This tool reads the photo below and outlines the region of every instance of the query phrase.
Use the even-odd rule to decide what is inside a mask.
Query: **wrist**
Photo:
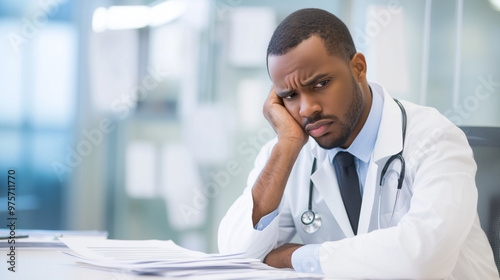
[[[304,246],[305,245],[299,244],[295,244],[291,243],[289,248],[287,250],[287,256],[285,259],[286,263],[286,267],[293,269],[294,269],[293,265],[292,260],[293,255],[296,250]]]
[[[287,243],[273,250],[265,257],[264,262],[269,265],[278,268],[293,268],[292,261],[292,256],[295,251],[304,245],[298,244]]]
[[[306,143],[307,143],[308,139],[308,138],[303,139],[291,137],[278,137],[278,141],[275,146],[276,148],[287,152],[288,153],[295,154],[299,155],[298,154]]]

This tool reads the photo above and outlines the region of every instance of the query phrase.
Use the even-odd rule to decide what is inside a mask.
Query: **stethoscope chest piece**
[[[302,227],[305,232],[309,233],[313,233],[317,231],[321,226],[322,224],[322,220],[320,214],[316,213],[311,210],[308,210],[303,213],[301,217]]]
[[[322,220],[320,215],[319,214],[312,211],[312,203],[313,187],[313,183],[310,179],[309,194],[308,209],[301,215],[301,219],[302,227],[305,232],[310,234],[315,232],[320,228],[322,224]],[[316,167],[316,158],[314,158],[311,172],[311,176],[314,172]]]

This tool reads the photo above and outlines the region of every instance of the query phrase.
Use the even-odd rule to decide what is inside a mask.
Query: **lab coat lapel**
[[[384,103],[381,120],[377,137],[377,140],[372,155],[372,160],[376,162],[380,161],[380,160],[398,153],[402,150],[402,122],[401,111],[398,105],[386,91],[386,90],[379,85],[369,84],[373,87],[371,88],[383,93]]]
[[[336,176],[333,166],[329,161],[329,157],[325,157],[315,173],[311,177],[315,187],[316,187],[321,195],[324,199],[328,207],[341,228],[346,237],[351,237],[355,235],[350,224],[340,193]]]
[[[372,216],[372,211],[378,211],[373,207],[377,198],[377,190],[379,185],[381,169],[389,157],[401,151],[402,149],[402,137],[401,112],[399,107],[388,93],[380,85],[370,83],[370,85],[374,91],[384,96],[384,103],[381,121],[376,141],[369,165],[365,182],[358,230],[358,234],[363,233],[367,233],[369,229],[371,217],[377,218],[378,213]],[[378,207],[378,200],[375,206]]]

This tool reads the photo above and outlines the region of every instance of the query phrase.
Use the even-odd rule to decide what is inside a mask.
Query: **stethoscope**
[[[397,188],[396,196],[388,227],[390,227],[392,222],[400,191],[402,187],[405,175],[405,162],[403,154],[406,133],[407,117],[404,106],[396,99],[394,99],[401,111],[402,115],[402,141],[403,139],[402,150],[398,153],[391,156],[385,164],[381,172],[380,187],[378,209],[378,228],[380,229],[381,204],[384,179],[389,167],[393,161],[397,159],[400,160],[401,164]],[[308,208],[301,216],[302,227],[305,232],[310,233],[316,232],[322,225],[322,219],[320,214],[312,210],[313,183],[311,178],[310,180],[309,197],[308,204]],[[316,158],[314,158],[311,173],[311,177],[316,168]]]
[[[303,213],[301,217],[302,227],[305,232],[309,233],[313,233],[315,232],[321,227],[322,223],[321,215],[320,214],[313,211],[312,210],[312,202],[313,188],[314,184],[310,178],[309,198],[308,205],[308,210],[307,210]],[[311,177],[314,172],[316,168],[316,158],[314,158],[311,173]]]

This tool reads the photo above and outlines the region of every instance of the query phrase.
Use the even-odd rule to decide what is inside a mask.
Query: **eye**
[[[325,86],[329,83],[329,80],[323,80],[325,81],[318,82],[318,83],[314,85],[314,88],[321,88]]]
[[[294,92],[293,92],[289,94],[288,95],[283,97],[283,99],[290,100],[294,98],[297,94]]]

